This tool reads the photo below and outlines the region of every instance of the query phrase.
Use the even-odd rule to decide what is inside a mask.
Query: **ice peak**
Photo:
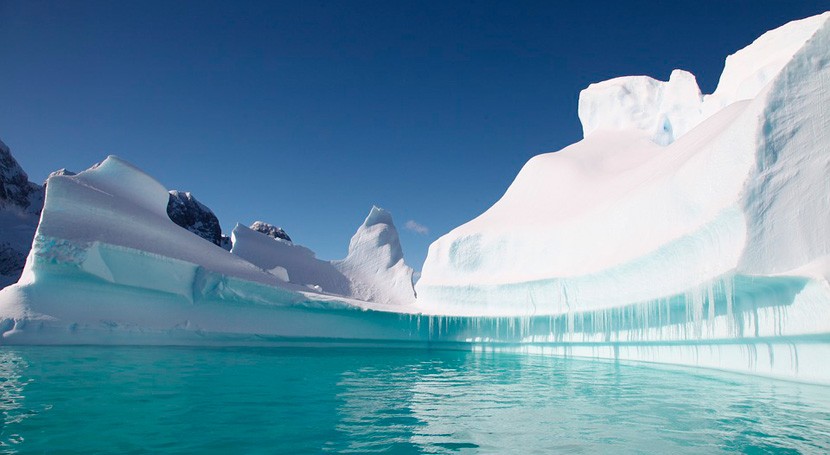
[[[363,224],[364,227],[369,227],[378,224],[382,224],[393,225],[392,217],[390,213],[382,208],[373,205],[370,211]]]
[[[413,270],[405,263],[398,233],[389,212],[377,206],[373,206],[364,222],[351,238],[347,257],[343,260],[333,262],[334,266],[350,279],[352,286],[352,296],[363,300],[384,303],[396,303],[400,304],[411,303],[415,296],[412,281]]]

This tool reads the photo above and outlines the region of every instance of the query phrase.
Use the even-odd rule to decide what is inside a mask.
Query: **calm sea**
[[[82,452],[133,453],[155,452],[178,453],[529,453],[823,453],[830,450],[830,388],[713,372],[516,354],[442,350],[341,348],[8,347],[0,349],[0,407],[2,423],[1,449],[7,453]]]

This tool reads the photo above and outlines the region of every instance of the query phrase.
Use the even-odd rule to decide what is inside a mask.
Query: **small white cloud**
[[[403,225],[406,229],[421,235],[427,235],[429,232],[429,228],[419,223],[414,220],[409,220]]]

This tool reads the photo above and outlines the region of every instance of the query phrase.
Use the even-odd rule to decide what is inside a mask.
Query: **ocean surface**
[[[337,348],[7,347],[0,349],[1,450],[5,453],[85,452],[130,453],[160,452],[171,453],[523,453],[825,453],[830,451],[830,388],[710,371],[507,353],[414,349]]]

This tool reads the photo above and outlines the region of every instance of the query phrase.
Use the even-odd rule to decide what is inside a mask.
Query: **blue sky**
[[[591,83],[622,75],[643,74],[665,80],[674,67],[694,72],[704,92],[713,91],[725,57],[769,29],[828,9],[827,1],[724,1],[445,2],[334,1],[330,2],[16,1],[0,0],[0,136],[33,180],[40,182],[57,167],[80,171],[110,154],[120,155],[154,176],[169,188],[190,191],[216,212],[225,230],[260,219],[283,226],[296,242],[314,249],[322,259],[345,257],[348,240],[374,203],[391,211],[399,228],[407,261],[419,269],[431,241],[487,209],[501,196],[523,164],[533,155],[561,148],[582,138],[576,110],[579,91]],[[410,219],[428,232],[404,229]]]

